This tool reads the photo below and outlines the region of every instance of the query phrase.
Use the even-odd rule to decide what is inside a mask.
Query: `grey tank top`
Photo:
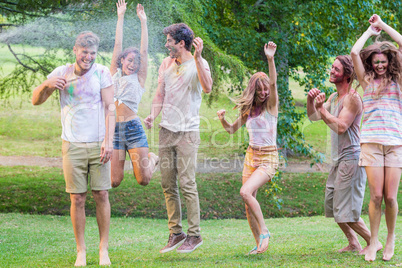
[[[331,129],[331,150],[332,160],[334,165],[338,164],[342,160],[346,160],[359,159],[360,151],[360,125],[362,116],[362,112],[361,110],[351,125],[344,133],[339,135]],[[336,100],[338,96],[338,93],[336,93],[331,100],[330,113],[335,116],[338,117],[340,113],[343,108],[343,104],[344,100],[347,95],[343,96],[336,104]]]

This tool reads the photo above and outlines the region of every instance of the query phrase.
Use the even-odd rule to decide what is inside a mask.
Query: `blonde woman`
[[[217,114],[225,130],[230,134],[235,133],[241,126],[245,124],[249,133],[250,140],[245,159],[242,179],[243,185],[240,190],[240,194],[245,202],[246,213],[249,225],[257,245],[248,254],[264,253],[268,248],[270,233],[265,223],[261,209],[256,197],[258,189],[273,178],[278,167],[278,154],[276,145],[277,125],[278,110],[277,77],[274,61],[274,55],[276,51],[276,43],[270,42],[264,46],[264,51],[268,61],[269,69],[269,78],[264,72],[258,72],[251,77],[248,85],[241,96],[236,102],[235,108],[240,109],[240,115],[233,124],[229,124],[225,119],[225,110],[219,110]]]

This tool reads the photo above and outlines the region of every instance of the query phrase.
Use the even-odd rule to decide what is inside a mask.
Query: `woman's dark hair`
[[[128,47],[130,48],[126,48],[123,52],[122,51],[119,55],[116,61],[118,68],[122,68],[122,66],[121,59],[125,59],[126,58],[128,54],[133,53],[135,54],[135,62],[138,67],[140,66],[140,61],[141,59],[140,52],[137,48],[133,47]]]

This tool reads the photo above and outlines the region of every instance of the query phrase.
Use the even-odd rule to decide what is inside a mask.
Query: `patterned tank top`
[[[364,110],[364,117],[362,127],[361,143],[374,143],[391,146],[402,145],[402,94],[399,85],[396,83],[392,82],[387,88],[382,90],[376,99],[375,93],[379,85],[376,83],[372,83],[368,85],[364,92],[363,100]]]

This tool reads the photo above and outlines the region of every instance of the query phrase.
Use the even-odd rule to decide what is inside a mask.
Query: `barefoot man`
[[[96,214],[100,238],[99,250],[100,260],[99,265],[110,265],[110,260],[108,254],[108,243],[110,220],[110,207],[108,191],[111,187],[110,174],[110,161],[113,150],[113,133],[115,124],[114,111],[112,78],[107,67],[95,63],[100,39],[93,32],[82,32],[77,37],[73,51],[76,57],[76,63],[57,67],[40,86],[34,90],[32,101],[33,105],[39,105],[46,101],[54,91],[58,91],[60,97],[62,132],[62,144],[63,168],[66,185],[66,192],[70,194],[71,205],[70,213],[77,246],[77,258],[74,266],[86,266],[86,248],[84,239],[85,225],[85,204],[88,181],[96,204]]]
[[[326,217],[333,217],[335,221],[344,233],[350,244],[338,252],[357,251],[361,254],[365,254],[366,248],[362,249],[357,237],[356,233],[360,235],[367,243],[367,247],[370,244],[370,232],[363,221],[360,217],[365,189],[366,179],[366,175],[363,168],[359,167],[358,163],[360,152],[360,125],[362,114],[362,101],[358,93],[351,88],[354,74],[353,64],[350,55],[344,55],[336,57],[331,69],[329,81],[336,86],[337,92],[333,93],[325,103],[325,94],[316,88],[309,90],[307,98],[307,113],[310,120],[315,121],[322,119],[331,129],[331,145],[332,165],[326,185],[325,202],[325,213]]]

